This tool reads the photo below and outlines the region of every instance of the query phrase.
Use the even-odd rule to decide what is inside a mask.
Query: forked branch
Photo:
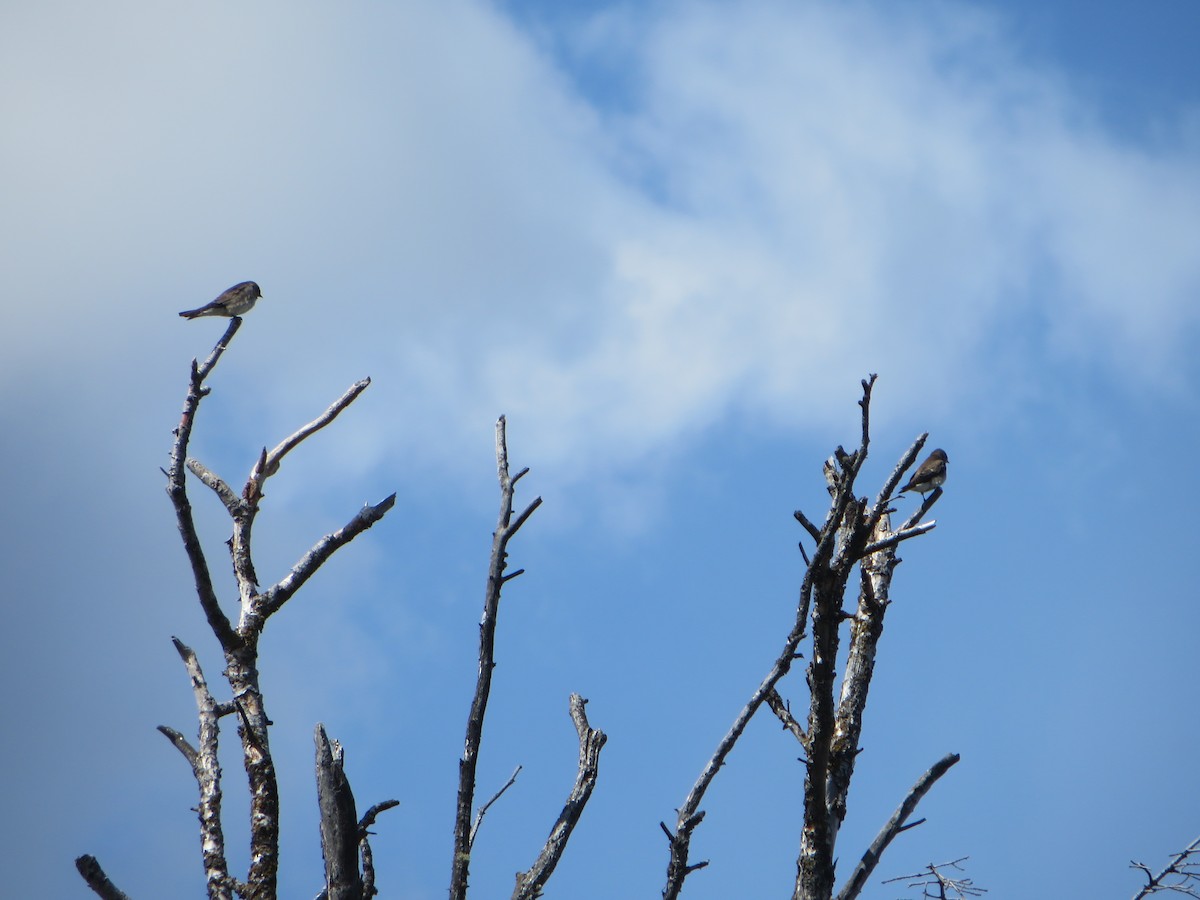
[[[1200,899],[1200,837],[1197,837],[1188,847],[1174,856],[1169,864],[1157,874],[1153,874],[1145,864],[1131,861],[1130,867],[1137,869],[1146,876],[1147,882],[1134,896],[1133,900],[1140,900],[1158,892],[1172,892]]]
[[[495,660],[495,638],[500,597],[503,585],[520,572],[505,575],[508,543],[542,501],[539,496],[514,518],[515,483],[527,473],[527,468],[512,476],[509,469],[505,416],[500,416],[495,431],[495,449],[501,498],[498,522],[494,532],[486,586],[483,612],[480,624],[479,665],[477,680],[468,718],[463,754],[459,762],[459,783],[457,796],[450,894],[451,900],[463,900],[467,895],[472,835],[472,817],[476,786],[476,771]]]

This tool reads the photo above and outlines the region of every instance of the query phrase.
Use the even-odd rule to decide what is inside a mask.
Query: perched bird
[[[946,481],[948,457],[942,449],[935,449],[930,455],[918,468],[907,484],[900,490],[901,494],[911,491],[917,492],[923,495],[941,486]]]
[[[254,281],[247,281],[232,286],[211,302],[196,309],[180,312],[180,316],[190,319],[207,316],[235,317],[243,315],[251,309],[262,295],[259,287]]]

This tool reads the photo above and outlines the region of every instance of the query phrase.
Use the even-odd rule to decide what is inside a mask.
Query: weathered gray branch
[[[88,855],[83,855],[75,859],[76,868],[87,884],[102,900],[129,900],[128,896],[120,890],[111,882],[94,856]]]
[[[885,532],[888,536],[866,546],[863,551],[863,555],[867,556],[877,552],[895,547],[902,542],[925,534],[933,530],[936,526],[936,520],[913,527],[909,527],[897,532]]]
[[[222,479],[186,453],[200,402],[210,391],[204,383],[242,323],[236,316],[203,364],[192,361],[189,384],[179,425],[175,428],[169,466],[163,471],[202,609],[223,650],[232,697],[228,703],[217,703],[210,693],[194,653],[176,639],[176,646],[191,675],[201,722],[197,747],[175,730],[162,725],[159,729],[187,760],[200,787],[199,812],[209,897],[224,900],[235,893],[247,900],[275,900],[278,874],[279,813],[278,785],[269,743],[270,722],[259,683],[258,644],[266,618],[280,608],[335,551],[379,520],[395,504],[395,494],[376,505],[364,507],[345,527],[323,538],[270,591],[260,593],[251,555],[251,535],[265,480],[278,470],[280,460],[304,439],[328,424],[368,386],[369,378],[356,383],[322,415],[287,438],[270,453],[263,449],[240,497]],[[236,710],[243,760],[250,791],[250,868],[245,883],[228,876],[220,819],[221,805],[220,769],[217,759],[218,718]],[[241,614],[236,628],[220,607],[187,494],[188,469],[219,496],[234,522],[229,546],[241,604]],[[351,855],[356,858],[360,841],[369,860],[365,828],[351,817],[348,841]],[[374,894],[373,872],[368,893],[359,882],[359,897]],[[80,867],[85,877],[94,876],[99,866]]]
[[[837,895],[835,900],[854,900],[858,897],[877,865],[883,853],[894,838],[907,827],[905,823],[920,801],[938,779],[960,760],[960,755],[951,753],[945,756],[922,775],[863,855],[847,883]]]
[[[367,377],[356,382],[320,416],[286,438],[267,454],[261,464],[257,466],[251,475],[251,480],[262,480],[276,473],[283,458],[301,442],[330,423],[360,395],[371,383],[371,379]]]
[[[829,747],[829,766],[826,777],[831,840],[836,845],[836,838],[846,814],[847,797],[858,754],[864,714],[874,670],[877,647],[883,631],[885,616],[890,602],[889,597],[892,575],[899,562],[887,537],[890,533],[890,520],[886,513],[875,522],[869,538],[879,549],[863,556],[859,569],[860,587],[857,607],[850,623],[849,649]]]
[[[190,676],[198,712],[198,745],[195,749],[175,730],[161,725],[157,728],[176,746],[189,762],[198,787],[199,799],[197,810],[201,832],[201,845],[209,900],[231,900],[232,884],[228,869],[221,818],[222,799],[221,770],[218,756],[219,720],[226,710],[212,697],[196,654],[176,637],[171,639]]]
[[[485,815],[492,805],[514,784],[523,766],[518,765],[506,783],[485,803],[477,810],[470,834],[468,846],[468,851],[472,848]]]
[[[1134,895],[1133,900],[1140,900],[1160,891],[1174,892],[1193,897],[1200,897],[1200,868],[1191,860],[1194,855],[1200,854],[1200,837],[1197,838],[1175,857],[1159,874],[1153,874],[1145,864],[1131,861],[1130,866],[1143,872],[1147,879],[1147,884]],[[1178,882],[1171,884],[1165,883],[1168,878],[1177,878]]]
[[[886,879],[884,884],[906,881],[909,888],[923,887],[923,897],[935,897],[946,900],[952,897],[956,900],[982,896],[988,890],[975,886],[971,878],[956,878],[944,873],[942,869],[953,869],[957,871],[965,871],[960,864],[970,857],[965,856],[954,860],[938,864],[928,864],[923,871]],[[931,888],[938,893],[930,893]]]
[[[807,751],[808,738],[802,726],[792,714],[789,707],[777,690],[772,689],[766,697],[766,703],[780,721],[784,729],[792,733],[800,743]]]
[[[861,517],[861,503],[854,497],[854,483],[865,460],[869,444],[869,400],[876,377],[872,375],[862,382],[862,443],[856,452],[846,453],[840,446],[824,467],[832,500],[824,524],[813,535],[814,525],[800,512],[795,517],[817,541],[816,549],[806,568],[793,625],[775,662],[720,742],[677,812],[675,832],[659,823],[668,839],[669,857],[666,882],[662,894],[664,900],[677,900],[687,876],[708,863],[689,864],[690,837],[705,815],[699,808],[704,795],[750,721],[799,657],[798,646],[805,636],[810,609],[813,616],[815,636],[819,627],[822,636],[814,638],[814,657],[810,670],[810,690],[814,692],[813,666],[830,685],[828,706],[810,711],[809,742],[826,741],[814,748],[821,756],[816,766],[822,771],[827,769],[828,735],[833,730],[832,685],[841,599],[848,574],[867,541],[851,526]],[[814,804],[820,808],[825,828],[817,838],[828,835],[823,779],[814,794]],[[832,856],[827,867],[832,886]],[[810,758],[808,762],[810,774],[816,770]]]
[[[195,526],[193,513],[186,491],[186,463],[188,446],[200,400],[210,391],[203,383],[223,354],[241,324],[241,319],[234,316],[225,332],[203,364],[192,361],[189,385],[179,425],[175,428],[169,466],[166,471],[168,482],[167,491],[176,513],[177,523],[192,570],[198,597],[209,624],[224,650],[228,651],[238,643],[238,638],[229,620],[221,609],[214,590],[207,562]]]
[[[512,896],[513,900],[530,900],[542,896],[542,890],[562,856],[573,830],[581,816],[594,788],[598,775],[599,756],[607,738],[602,731],[591,728],[587,720],[585,706],[587,701],[578,694],[571,694],[570,699],[570,715],[576,727],[579,740],[579,763],[575,783],[561,812],[538,858],[530,869],[516,876],[516,885]]]
[[[330,556],[380,520],[395,504],[397,494],[393,493],[378,504],[364,506],[346,525],[318,541],[292,568],[289,573],[274,586],[254,600],[247,622],[241,627],[248,627],[250,622],[259,623],[275,612],[296,593]]]
[[[204,484],[215,492],[231,515],[238,515],[243,509],[243,502],[237,493],[222,479],[194,458],[187,458],[186,463],[187,468]]]
[[[344,771],[344,754],[339,742],[329,740],[322,723],[315,727],[317,793],[320,816],[320,832],[323,856],[325,861],[326,893],[328,900],[363,900],[363,885],[359,869],[360,830],[353,794]]]
[[[515,520],[513,516],[514,484],[529,471],[524,469],[514,477],[509,472],[505,416],[500,416],[495,431],[495,447],[501,498],[497,527],[494,533],[482,616],[480,624],[479,665],[477,680],[467,723],[463,754],[459,762],[459,783],[457,795],[451,879],[449,892],[451,900],[465,900],[468,888],[472,815],[476,785],[476,772],[483,725],[489,698],[494,660],[494,646],[500,596],[503,584],[513,576],[505,576],[508,543],[542,501],[538,496]]]

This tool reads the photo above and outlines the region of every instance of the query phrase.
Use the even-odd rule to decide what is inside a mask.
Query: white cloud
[[[368,371],[386,410],[360,431],[384,456],[417,454],[442,464],[476,446],[497,412],[508,412],[530,446],[567,479],[669,450],[738,410],[786,425],[844,418],[845,392],[826,390],[878,370],[889,385],[893,416],[942,396],[931,417],[986,396],[1001,380],[1059,359],[1112,360],[1127,376],[1156,383],[1195,326],[1200,200],[1195,148],[1181,139],[1147,148],[1105,132],[1062,76],[1030,65],[1000,20],[958,4],[905,9],[868,4],[664,4],[608,10],[548,48],[480,4],[459,2],[330,14],[288,7],[216,8],[183,22],[130,5],[103,16],[78,13],[61,32],[51,14],[9,34],[5,101],[21,139],[7,145],[3,163],[26,178],[0,223],[17,264],[13,292],[39,298],[11,312],[29,338],[5,362],[0,378],[13,379],[35,355],[118,355],[114,377],[141,378],[207,346],[206,326],[173,322],[173,310],[204,301],[238,279],[258,278],[266,295],[227,366],[257,387],[241,397],[279,433]],[[555,61],[621,74],[610,105],[595,106]],[[53,32],[65,65],[37,68],[36,55]],[[49,306],[83,324],[65,334]]]

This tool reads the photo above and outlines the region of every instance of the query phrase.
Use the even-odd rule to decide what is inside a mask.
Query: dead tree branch
[[[977,897],[987,893],[986,889],[976,887],[970,878],[953,878],[940,870],[949,868],[958,871],[964,871],[961,865],[968,857],[962,857],[955,860],[939,864],[930,864],[921,872],[884,880],[884,884],[902,881],[909,881],[908,887],[923,887],[922,897],[932,900],[949,900],[953,898],[960,900],[970,897]]]
[[[667,900],[677,899],[687,875],[706,864],[688,864],[690,838],[705,814],[698,808],[705,793],[753,716],[765,702],[805,749],[804,819],[794,896],[798,900],[829,900],[834,888],[834,851],[857,755],[869,685],[887,606],[897,544],[931,531],[935,524],[916,525],[917,519],[893,533],[888,516],[893,494],[927,438],[922,434],[902,457],[872,505],[855,495],[855,484],[870,449],[870,404],[875,375],[862,382],[860,444],[850,452],[839,446],[823,466],[831,502],[820,527],[800,510],[793,515],[817,545],[811,555],[800,546],[806,565],[793,625],[776,660],[724,736],[677,813],[675,831],[660,823],[670,845],[667,877],[662,896]],[[809,709],[806,725],[797,720],[776,687],[800,656],[799,645],[807,636],[811,621],[812,652],[807,670]],[[850,619],[848,663],[839,692],[835,692],[841,628]],[[843,612],[843,599],[854,567],[860,567],[859,599],[853,616]],[[936,501],[936,491],[921,508],[920,516]]]
[[[847,883],[837,895],[835,900],[855,900],[860,894],[877,865],[883,853],[895,837],[903,831],[912,826],[905,823],[923,797],[940,777],[960,760],[959,754],[948,754],[923,774],[878,834],[859,862]]]
[[[843,521],[852,502],[854,481],[865,458],[869,439],[869,397],[876,377],[863,381],[863,441],[857,453],[847,454],[839,447],[834,459],[825,464],[833,502],[822,527],[818,529],[798,510],[795,516],[818,543],[803,580],[793,626],[776,660],[726,733],[677,812],[675,832],[671,832],[663,822],[660,826],[669,839],[669,857],[666,883],[662,892],[663,900],[677,900],[688,875],[707,864],[688,864],[691,835],[705,816],[699,806],[708,788],[752,718],[779,682],[789,671],[798,654],[799,645],[806,635],[806,626],[814,593],[823,596],[838,588],[838,576],[833,562]],[[810,715],[809,740],[815,736]],[[828,663],[832,677],[832,655]]]
[[[94,856],[88,855],[83,855],[75,859],[76,868],[87,884],[102,900],[129,900],[128,896],[116,887],[110,880]]]
[[[237,637],[230,622],[221,609],[213,586],[207,562],[196,529],[192,508],[187,495],[185,471],[188,445],[200,402],[210,391],[204,383],[241,325],[241,319],[234,316],[225,332],[203,364],[192,361],[190,381],[179,425],[175,428],[169,466],[166,472],[168,481],[167,491],[176,513],[177,523],[192,570],[198,597],[209,624],[224,650],[228,653],[237,643]]]
[[[784,729],[792,733],[807,752],[808,737],[799,721],[791,713],[790,707],[778,692],[774,689],[766,696],[766,701],[769,707],[780,721]]]
[[[375,873],[372,853],[369,840],[371,827],[380,813],[398,806],[399,800],[391,799],[374,805],[368,809],[359,822],[360,851],[362,866],[363,894],[364,900],[368,900],[379,893],[375,887]]]
[[[477,810],[470,834],[468,848],[473,847],[474,842],[485,815],[490,808],[515,782],[523,767],[518,765],[506,783],[485,803]]]
[[[320,831],[323,856],[325,861],[326,895],[329,900],[360,900],[363,896],[363,885],[359,867],[360,832],[354,797],[344,770],[344,752],[339,742],[328,738],[323,725],[319,723],[315,729],[317,793],[320,816]]]
[[[177,731],[160,725],[159,730],[176,746],[189,762],[199,790],[199,801],[196,809],[200,823],[202,853],[209,900],[231,900],[233,884],[228,870],[221,814],[222,802],[221,769],[218,757],[219,719],[225,711],[211,694],[196,654],[177,638],[172,638],[175,647],[184,663],[191,680],[199,717],[198,748],[192,748]]]
[[[1200,836],[1195,840],[1173,858],[1166,868],[1154,875],[1145,864],[1131,861],[1130,866],[1142,872],[1147,877],[1147,883],[1134,896],[1133,900],[1140,900],[1158,892],[1173,892],[1200,899],[1200,863],[1192,860],[1200,854]],[[1168,883],[1168,878],[1174,880]]]
[[[193,360],[181,418],[175,430],[166,476],[167,488],[202,608],[227,662],[223,672],[231,690],[231,701],[219,704],[211,695],[195,654],[178,640],[174,642],[191,676],[200,722],[198,745],[193,746],[177,731],[162,725],[159,729],[186,758],[198,783],[202,846],[209,897],[224,900],[236,893],[247,900],[275,900],[278,875],[279,809],[278,785],[269,743],[269,720],[259,683],[258,644],[267,618],[279,609],[333,553],[378,521],[395,504],[395,494],[378,504],[365,506],[346,526],[322,538],[279,582],[261,593],[251,554],[252,530],[267,479],[278,471],[280,460],[308,437],[328,424],[368,387],[369,378],[356,383],[316,419],[287,438],[272,451],[262,450],[239,496],[226,481],[187,454],[200,402],[211,390],[205,383],[243,321],[235,317],[202,365]],[[250,791],[250,867],[245,883],[232,878],[228,873],[221,823],[221,772],[217,760],[218,718],[236,710],[243,760]],[[185,476],[189,470],[218,496],[232,519],[233,533],[228,543],[240,604],[240,615],[236,627],[222,609],[196,527]],[[343,866],[348,856],[356,879],[359,823],[351,816],[347,831],[348,853],[337,857]],[[357,897],[364,894],[359,881]]]
[[[571,694],[570,699],[570,715],[576,727],[579,740],[579,760],[576,780],[565,804],[538,858],[530,869],[517,875],[512,900],[530,900],[542,896],[542,890],[558,863],[593,791],[598,775],[599,755],[608,737],[602,731],[589,727],[585,707],[587,701],[578,694]]]
[[[494,665],[494,648],[497,618],[502,586],[521,572],[505,575],[508,543],[542,501],[539,496],[514,519],[513,502],[516,482],[528,472],[527,468],[510,477],[506,436],[506,420],[502,415],[496,424],[495,439],[497,470],[501,496],[498,524],[494,533],[485,594],[484,607],[480,625],[479,666],[476,686],[468,718],[463,754],[459,763],[459,782],[457,798],[450,893],[451,900],[465,900],[468,888],[472,815],[476,785],[476,770]]]

